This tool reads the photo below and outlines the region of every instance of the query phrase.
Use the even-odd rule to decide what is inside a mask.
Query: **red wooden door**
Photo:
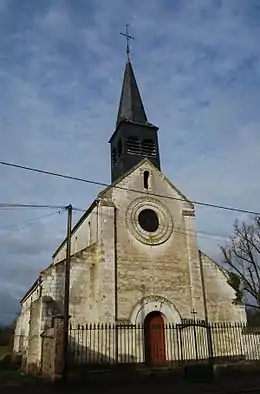
[[[159,312],[155,312],[148,315],[145,320],[145,344],[146,362],[151,365],[162,365],[166,363],[165,344],[164,321],[162,316]]]

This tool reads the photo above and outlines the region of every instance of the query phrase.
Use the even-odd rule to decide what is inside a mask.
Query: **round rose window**
[[[170,236],[172,234],[173,228],[172,214],[165,205],[153,197],[140,197],[134,200],[130,203],[126,212],[126,222],[129,230],[140,242],[151,245],[157,245],[166,241]]]
[[[138,216],[138,221],[143,230],[152,233],[156,232],[159,226],[159,220],[157,215],[155,211],[151,209],[145,209],[141,211]]]

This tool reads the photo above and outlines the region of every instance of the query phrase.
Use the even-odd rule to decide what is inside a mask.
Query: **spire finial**
[[[130,39],[134,40],[135,39],[134,37],[129,35],[128,29],[129,25],[127,24],[126,23],[126,28],[125,33],[119,33],[122,35],[125,37],[126,37],[126,53],[129,60],[130,54],[130,50],[129,41]]]

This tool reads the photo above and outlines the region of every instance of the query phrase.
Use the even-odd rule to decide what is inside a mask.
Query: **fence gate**
[[[209,325],[204,322],[188,321],[178,325],[180,334],[179,336],[180,340],[180,348],[181,358],[185,363],[194,362],[198,363],[200,362],[207,363],[212,357],[213,352],[212,349],[212,342],[211,331]]]

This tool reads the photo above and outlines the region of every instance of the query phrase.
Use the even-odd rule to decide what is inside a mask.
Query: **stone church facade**
[[[72,326],[96,323],[144,324],[160,318],[164,323],[180,324],[183,320],[192,318],[195,310],[197,319],[209,322],[246,322],[246,316],[244,306],[234,304],[235,292],[227,283],[227,275],[212,259],[199,250],[195,227],[195,211],[193,205],[161,171],[157,127],[148,121],[136,81],[132,65],[129,58],[126,64],[115,132],[110,139],[112,184],[100,193],[72,230],[71,248],[70,299],[69,313]],[[34,284],[21,301],[21,313],[17,322],[14,345],[14,353],[22,354],[27,363],[41,366],[42,333],[53,328],[53,316],[63,314],[64,276],[66,245],[66,239],[54,253],[51,265],[42,272]]]

